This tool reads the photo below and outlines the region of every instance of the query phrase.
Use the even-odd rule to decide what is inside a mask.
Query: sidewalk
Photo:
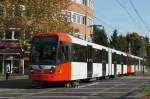
[[[146,71],[148,72],[144,72],[144,75],[143,72],[136,72],[135,75],[132,75],[124,76],[120,79],[143,79],[147,80],[145,79],[150,80],[150,71]]]
[[[24,79],[28,79],[28,75],[23,75],[11,74],[8,80],[13,80]],[[5,75],[0,75],[0,81],[1,81],[5,80]]]

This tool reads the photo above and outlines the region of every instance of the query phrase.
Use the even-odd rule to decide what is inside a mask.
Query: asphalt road
[[[79,87],[80,88],[66,88],[62,86],[58,85],[54,85],[53,87],[44,88],[41,86],[28,80],[14,80],[4,81],[0,81],[0,98],[3,99],[27,99],[129,99],[142,99],[140,98],[145,96],[148,98],[142,98],[145,99],[150,98],[150,93],[144,93],[143,90],[144,86],[150,86],[150,78],[146,78],[128,77],[120,77],[118,78],[104,80],[94,81],[86,83],[81,83]]]

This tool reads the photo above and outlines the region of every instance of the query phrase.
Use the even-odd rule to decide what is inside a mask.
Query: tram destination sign
[[[59,37],[53,36],[42,36],[38,37],[34,37],[32,41],[33,42],[57,42],[58,38]]]

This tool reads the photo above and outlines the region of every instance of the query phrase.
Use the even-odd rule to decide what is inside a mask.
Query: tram
[[[135,73],[135,69],[137,66],[141,66],[141,64],[140,64],[143,59],[139,57],[123,52],[113,49],[107,47],[82,40],[65,33],[55,33],[52,32],[48,33],[38,33],[34,34],[32,39],[31,44],[30,67],[31,67],[29,78],[34,81],[41,82],[65,82],[65,84],[67,84],[71,82],[76,82],[82,80],[89,80],[93,78],[100,79],[98,78],[107,77],[113,77],[123,75],[133,74]]]

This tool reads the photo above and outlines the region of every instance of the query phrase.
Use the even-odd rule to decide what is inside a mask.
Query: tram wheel
[[[66,88],[71,88],[72,86],[70,82],[66,82],[65,85]]]
[[[78,81],[74,81],[70,84],[72,84],[72,87],[74,87],[78,88],[79,86],[79,81],[77,80]]]

